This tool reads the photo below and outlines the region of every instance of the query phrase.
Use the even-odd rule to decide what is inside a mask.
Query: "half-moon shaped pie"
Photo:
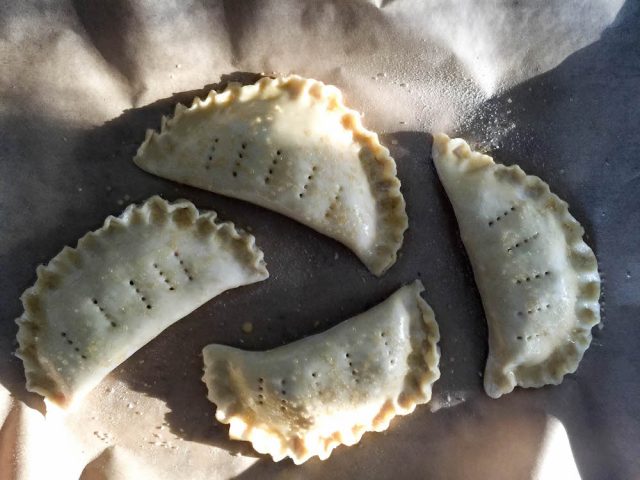
[[[101,229],[89,233],[79,240],[77,248],[66,247],[45,266],[38,266],[36,284],[21,296],[25,311],[17,321],[19,326],[17,355],[24,363],[28,390],[38,393],[62,407],[67,407],[95,386],[114,368],[172,324],[223,291],[262,280],[268,277],[262,253],[255,245],[253,236],[237,230],[232,223],[215,223],[215,212],[200,213],[192,203],[182,200],[170,204],[156,195],[140,206],[130,205],[120,217],[108,217]]]
[[[491,157],[472,151],[465,141],[440,134],[434,137],[433,157],[437,171],[455,211],[462,239],[470,259],[489,326],[489,353],[484,376],[484,386],[488,395],[495,398],[512,391],[517,384],[523,387],[540,387],[547,384],[559,384],[565,374],[574,372],[591,341],[591,328],[600,321],[599,299],[600,281],[595,255],[582,238],[584,230],[569,212],[567,204],[556,196],[540,178],[526,175],[519,167],[495,164]]]
[[[395,164],[387,149],[381,145],[376,134],[364,128],[359,113],[344,106],[340,90],[335,87],[294,75],[283,78],[262,78],[255,85],[242,86],[233,82],[220,95],[213,91],[203,100],[196,98],[190,108],[178,104],[172,119],[163,118],[160,133],[149,130],[133,161],[140,167],[155,175],[220,194],[248,201],[283,214],[343,243],[353,251],[374,274],[380,275],[394,263],[408,223]]]
[[[208,398],[217,405],[216,419],[230,425],[230,438],[250,441],[257,452],[270,454],[276,462],[290,456],[297,465],[315,456],[325,460],[339,444],[352,445],[357,443],[366,431],[384,431],[393,417],[411,413],[417,405],[430,401],[432,384],[439,378],[439,331],[432,310],[420,296],[422,284],[417,281],[400,289],[379,305],[324,332],[269,351],[252,352],[215,344],[205,347],[203,351],[205,367],[204,380],[208,388]]]

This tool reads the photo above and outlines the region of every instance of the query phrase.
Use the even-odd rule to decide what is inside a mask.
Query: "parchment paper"
[[[365,478],[500,479],[545,478],[640,479],[640,335],[638,331],[640,279],[640,108],[640,33],[638,2],[557,0],[538,2],[500,1],[258,1],[78,0],[53,2],[0,2],[0,310],[0,479],[70,479]],[[383,278],[374,278],[343,246],[281,216],[247,204],[168,182],[137,170],[131,160],[148,127],[158,128],[161,114],[170,113],[175,104],[232,80],[252,82],[260,72],[296,73],[339,86],[350,106],[364,113],[366,126],[379,132],[396,159],[411,222],[399,261]],[[185,197],[252,231],[264,251],[272,277],[266,282],[223,294],[173,326],[123,364],[86,398],[79,410],[68,416],[45,414],[41,397],[25,392],[22,365],[13,355],[20,294],[35,281],[35,267],[126,206],[157,193],[169,199]],[[431,132],[461,134],[505,163],[514,163],[546,180],[586,228],[588,242],[596,251],[604,280],[604,329],[594,330],[594,340],[576,374],[567,377],[561,386],[518,391],[493,401],[483,393],[481,376],[487,351],[484,315],[451,209],[430,162]],[[247,444],[227,440],[227,427],[216,423],[201,380],[201,347],[215,341],[251,349],[270,348],[325,329],[382,300],[398,286],[421,276],[442,331],[442,374],[431,403],[407,417],[395,419],[387,433],[366,435],[358,447],[339,447],[327,462],[313,460],[300,467],[256,455]],[[255,325],[251,335],[240,330],[246,320]]]

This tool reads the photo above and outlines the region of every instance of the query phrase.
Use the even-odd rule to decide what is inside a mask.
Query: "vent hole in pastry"
[[[511,252],[515,249],[520,247],[524,244],[527,244],[531,241],[538,238],[539,233],[535,233],[535,234],[520,241],[516,243],[512,246],[507,249],[507,252]]]
[[[519,340],[523,340],[523,337],[521,336],[517,336],[516,339]]]
[[[132,280],[130,280],[129,283],[129,285],[134,286],[135,284],[136,283]]]
[[[395,359],[391,359],[390,362],[391,365],[394,365],[395,363]]]
[[[543,276],[547,276],[551,274],[551,272],[550,271],[546,271],[542,273],[536,273],[531,276],[528,276],[523,279],[516,279],[515,282],[517,284],[521,284],[524,282],[530,282],[534,280],[538,280],[542,278]]]
[[[281,156],[282,154],[282,152],[279,148],[276,152],[276,155]]]
[[[76,352],[80,352],[80,349],[77,347],[74,348],[74,349]]]
[[[263,383],[264,381],[264,380],[261,376],[258,380],[259,383]]]
[[[281,393],[284,397],[287,393],[286,390],[282,390]]]
[[[304,197],[304,193],[300,193],[299,196],[299,198],[303,198]]]
[[[247,145],[246,141],[245,143],[244,141],[241,145],[242,150],[243,149],[246,149]]]
[[[238,175],[236,171],[233,171],[232,173],[233,177],[237,177],[237,175]]]
[[[501,214],[503,215],[499,215],[495,218],[495,222],[499,222],[502,218],[506,217],[510,212],[509,211],[505,211]],[[488,224],[489,226],[493,226],[494,222],[493,220],[491,221],[489,221]],[[515,209],[515,207],[513,205],[511,208],[510,206],[510,211],[514,211]]]
[[[113,321],[111,323],[112,328],[113,327],[117,327],[117,323]]]
[[[179,253],[178,251],[174,251],[174,255],[179,262],[180,266],[181,266],[184,273],[187,277],[189,281],[193,281],[193,277],[188,269],[184,266],[184,262],[181,257],[180,259]]]
[[[238,156],[241,160],[243,157],[243,156],[242,152],[238,152]]]
[[[219,138],[214,138],[214,143],[218,143],[219,142]]]
[[[154,268],[157,272],[162,281],[168,286],[170,290],[174,290],[174,288],[172,284],[167,277],[164,272],[160,270],[158,264],[154,262],[153,266]],[[182,265],[182,260],[180,260],[180,264]]]
[[[312,372],[311,376],[315,378],[318,376],[317,372]]]
[[[66,335],[66,332],[61,332],[61,336],[64,337],[66,337],[67,333]]]
[[[81,358],[86,360],[87,358],[87,356],[83,354],[82,356],[81,354]]]
[[[95,299],[92,299],[93,304],[95,305],[99,304],[98,303],[97,299],[93,298]]]

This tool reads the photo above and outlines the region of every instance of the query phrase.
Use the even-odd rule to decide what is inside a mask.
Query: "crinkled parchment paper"
[[[639,336],[640,250],[640,108],[640,24],[637,3],[631,0],[461,1],[282,1],[75,0],[2,2],[0,6],[0,348],[0,478],[7,479],[426,478],[433,479],[640,478]],[[148,127],[158,128],[161,114],[171,112],[175,104],[232,80],[250,82],[258,72],[298,73],[340,86],[350,106],[364,113],[366,126],[379,132],[396,159],[411,222],[399,262],[381,279],[375,278],[341,245],[285,218],[260,208],[151,177],[130,162]],[[20,293],[35,281],[35,267],[133,201],[140,201],[157,192],[170,199],[185,197],[253,231],[265,254],[272,276],[267,282],[223,294],[164,332],[102,382],[73,414],[46,413],[42,399],[25,391],[21,363],[13,356]],[[604,329],[595,329],[593,343],[578,371],[558,387],[517,391],[496,401],[484,396],[481,376],[487,349],[484,317],[451,209],[429,161],[431,132],[460,133],[504,163],[515,163],[547,180],[555,192],[570,203],[599,259],[604,281]],[[201,347],[214,341],[252,349],[269,348],[324,329],[384,299],[393,289],[420,276],[442,331],[442,379],[436,384],[434,401],[407,417],[395,419],[386,434],[367,434],[357,447],[339,447],[327,462],[313,460],[300,467],[256,455],[247,444],[227,440],[227,428],[216,423],[201,380]],[[253,322],[252,334],[242,332],[243,322]]]

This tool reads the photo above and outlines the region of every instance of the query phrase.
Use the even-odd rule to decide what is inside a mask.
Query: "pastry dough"
[[[264,77],[253,85],[243,86],[233,83],[222,93],[211,92],[204,101],[196,98],[190,108],[178,104],[173,119],[163,118],[160,134],[150,129],[134,160],[139,167],[156,175],[217,193],[245,200],[281,213],[341,242],[354,251],[373,273],[380,275],[394,263],[407,226],[407,216],[394,161],[386,148],[381,145],[376,134],[365,129],[358,113],[344,106],[341,93],[336,87],[296,76],[273,79]]]
[[[515,386],[538,387],[548,384],[559,384],[565,374],[574,372],[591,340],[591,328],[600,321],[599,302],[600,282],[595,255],[582,239],[584,230],[570,214],[566,203],[550,192],[548,185],[537,177],[527,175],[517,166],[508,167],[494,163],[491,157],[471,151],[466,142],[439,134],[434,137],[433,158],[440,178],[454,208],[462,239],[471,261],[489,326],[489,353],[483,382],[487,394],[495,398],[512,391]]]
[[[17,321],[19,327],[17,356],[23,360],[29,390],[40,394],[61,407],[67,407],[96,385],[113,369],[166,328],[211,298],[228,289],[262,280],[268,277],[262,253],[255,245],[253,236],[239,231],[230,223],[215,223],[215,212],[199,213],[192,203],[182,200],[170,204],[156,195],[140,206],[130,205],[119,218],[108,217],[103,227],[80,238],[76,249],[66,247],[45,266],[38,266],[36,284],[24,292],[22,299],[25,311]]]
[[[423,287],[420,280],[400,289],[379,305],[324,332],[266,352],[250,352],[215,344],[203,348],[205,374],[203,378],[208,387],[208,398],[217,405],[216,419],[230,425],[230,438],[250,441],[258,452],[270,454],[276,462],[289,456],[298,465],[316,454],[324,461],[339,444],[354,445],[366,431],[384,431],[394,416],[411,413],[417,405],[430,401],[432,384],[439,378],[439,331],[432,310],[420,296]]]

